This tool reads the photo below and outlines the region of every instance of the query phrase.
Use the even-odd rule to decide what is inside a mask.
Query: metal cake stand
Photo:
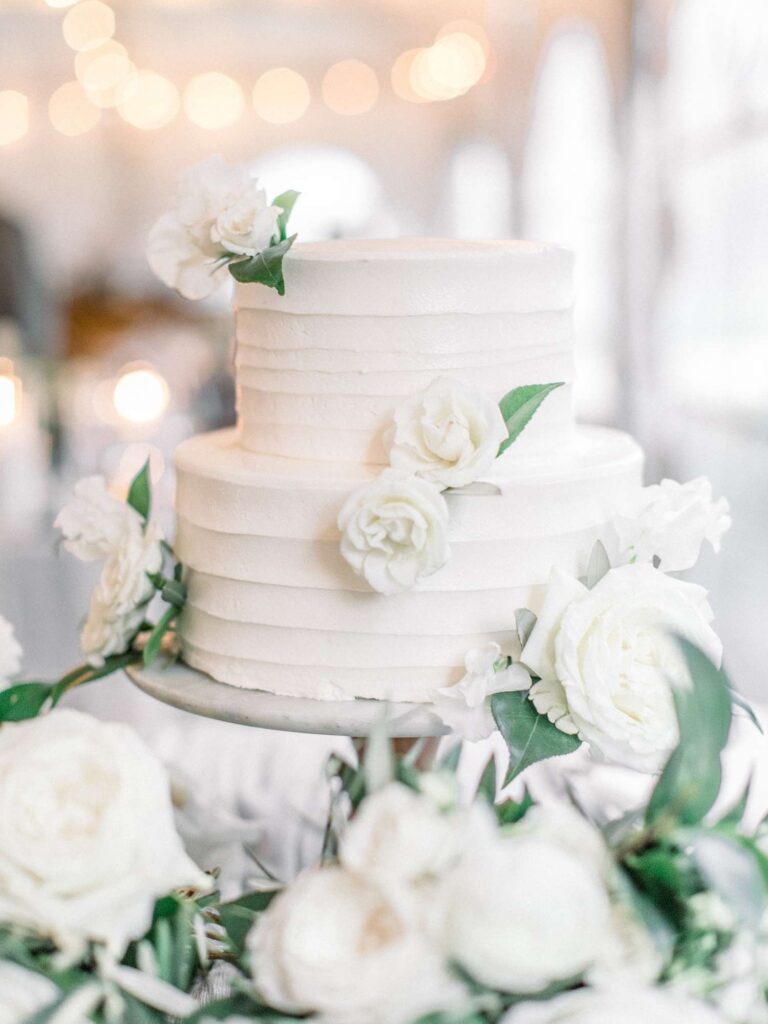
[[[126,670],[133,683],[144,692],[161,702],[200,716],[253,727],[293,732],[365,738],[385,721],[387,734],[394,739],[409,739],[439,737],[448,734],[450,730],[427,704],[392,703],[363,699],[332,701],[274,695],[263,691],[243,689],[218,682],[205,674],[179,662],[172,664],[157,664],[149,668],[131,667]]]

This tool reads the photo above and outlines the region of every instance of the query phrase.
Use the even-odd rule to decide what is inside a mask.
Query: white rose
[[[432,574],[444,565],[449,557],[448,530],[449,517],[446,502],[438,490],[426,481],[404,475],[387,469],[377,479],[354,492],[345,503],[338,517],[338,527],[342,534],[341,553],[357,574],[364,577],[374,590],[389,595],[411,588],[422,577]]]
[[[219,214],[211,231],[212,240],[221,244],[224,249],[234,254],[252,256],[269,247],[276,232],[280,208],[268,204],[264,190],[252,184],[246,193]]]
[[[147,256],[151,269],[165,285],[178,291],[183,297],[194,301],[206,298],[230,277],[227,266],[216,262],[222,254],[220,246],[194,233],[179,220],[177,213],[171,212],[162,216],[151,229],[147,245]]]
[[[77,711],[61,710],[28,722],[4,725],[0,735],[0,921],[30,927],[51,938],[63,948],[79,951],[88,939],[103,944],[119,959],[130,941],[142,936],[150,925],[155,901],[177,887],[208,888],[207,878],[187,857],[175,829],[167,776],[163,768],[130,728],[121,724],[103,723]]]
[[[92,596],[89,613],[81,635],[81,649],[95,665],[108,656],[124,652],[143,620],[145,606],[154,593],[156,588],[147,575],[158,573],[162,567],[163,557],[161,544],[162,533],[158,524],[151,522],[143,529],[131,530],[124,535],[122,542],[106,560],[99,582]]]
[[[126,536],[142,529],[142,518],[132,507],[110,494],[103,476],[93,476],[79,481],[74,488],[74,499],[62,508],[53,525],[62,532],[64,538],[63,547],[82,561],[94,561],[108,556],[123,543]]]
[[[530,689],[531,677],[521,664],[513,664],[497,672],[495,666],[502,654],[501,646],[494,642],[490,642],[482,648],[471,649],[465,657],[465,675],[454,685],[438,689],[434,709],[442,721],[467,741],[474,742],[487,738],[497,729],[489,705],[489,698],[497,693]]]
[[[317,1013],[326,1024],[410,1024],[428,1013],[459,1008],[467,999],[463,988],[449,973],[440,955],[375,885],[336,866],[307,871],[275,899],[249,935],[248,944],[257,991],[270,1006],[292,1013]]]
[[[545,713],[564,731],[577,732],[597,757],[643,771],[659,771],[677,742],[678,732],[671,685],[689,685],[688,670],[673,634],[681,635],[697,646],[715,663],[719,663],[723,647],[709,624],[712,616],[703,588],[672,578],[644,563],[610,570],[591,591],[559,572],[553,572],[544,605],[522,655],[523,663],[542,679],[531,688],[531,698],[540,713]]]
[[[483,392],[448,378],[438,378],[423,392],[409,399],[395,411],[394,426],[386,438],[391,465],[400,470],[417,474],[443,488],[463,486],[476,480],[489,469],[497,456],[500,445],[509,436],[499,405]]]
[[[22,649],[16,638],[13,626],[0,614],[0,689],[4,688],[10,679],[18,673],[21,663]]]
[[[26,969],[10,961],[0,961],[0,1024],[24,1024],[33,1015],[51,1005],[62,992],[48,979],[41,975]]]
[[[704,1003],[680,995],[668,989],[622,986],[603,990],[583,989],[564,993],[550,1000],[518,1004],[502,1019],[502,1024],[726,1024],[725,1018]]]
[[[528,836],[509,834],[475,845],[446,880],[436,900],[440,908],[435,919],[436,934],[449,958],[453,959],[480,983],[505,992],[525,994],[542,991],[554,982],[578,977],[598,960],[610,929],[610,906],[606,889],[592,865],[584,864],[557,845]]]
[[[218,216],[225,210],[233,205],[254,186],[255,182],[246,164],[229,162],[221,154],[216,154],[186,169],[180,179],[176,203],[176,210],[181,223],[192,229],[205,231],[210,241],[211,229]]]
[[[692,567],[697,562],[703,541],[708,541],[715,551],[719,552],[722,535],[731,527],[728,502],[723,498],[713,502],[711,482],[705,478],[699,478],[684,484],[668,479],[662,480],[660,484],[643,488],[630,506],[614,519],[623,561],[652,562],[654,558],[659,559],[659,567],[664,571],[681,571]]]

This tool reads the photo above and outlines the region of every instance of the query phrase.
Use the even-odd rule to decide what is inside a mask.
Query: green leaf
[[[287,234],[287,225],[295,204],[301,194],[293,190],[289,190],[276,197],[273,201],[273,205],[278,206],[282,211],[278,218],[279,241],[286,240]]]
[[[524,818],[530,808],[534,806],[535,803],[526,785],[524,789],[523,797],[520,802],[508,799],[502,803],[496,805],[496,812],[497,820],[500,826],[515,824]]]
[[[181,580],[175,579],[166,581],[161,590],[161,596],[165,602],[173,605],[178,609],[182,608],[186,602],[188,594],[186,585]]]
[[[166,610],[150,634],[143,652],[143,664],[148,667],[152,665],[156,659],[160,651],[163,639],[177,615],[179,610],[177,606],[172,603]]]
[[[245,948],[246,937],[258,915],[267,909],[280,890],[276,889],[249,893],[236,900],[221,904],[216,908],[232,948],[238,955],[242,955]]]
[[[482,773],[478,786],[477,795],[482,796],[491,807],[495,805],[497,793],[497,773],[495,757],[492,753]]]
[[[602,541],[597,540],[594,545],[591,552],[586,575],[585,582],[586,588],[592,590],[610,570],[611,566],[610,560],[606,549]]]
[[[40,712],[51,695],[54,688],[52,684],[43,682],[33,681],[18,684],[0,692],[0,722],[17,722],[35,718]]]
[[[690,842],[692,858],[708,888],[718,894],[726,905],[738,916],[744,926],[755,930],[762,919],[766,906],[766,893],[759,865],[749,849],[739,842],[724,835],[701,829],[685,832]]]
[[[98,667],[86,665],[81,666],[66,675],[53,686],[51,695],[53,708],[57,705],[66,692],[80,686],[109,676],[127,667],[140,661],[142,655],[131,649],[124,653],[110,656],[106,658],[103,665]]]
[[[553,391],[562,386],[564,382],[558,382],[541,385],[527,385],[516,388],[506,394],[501,400],[499,404],[508,432],[508,438],[499,446],[498,456],[502,455],[507,449],[521,434],[547,396]]]
[[[279,295],[285,295],[285,285],[283,273],[283,261],[284,257],[291,247],[297,236],[295,234],[253,256],[242,260],[235,260],[229,264],[230,273],[239,283],[260,283],[276,289]]]
[[[145,521],[149,518],[151,507],[151,491],[150,462],[149,457],[133,480],[128,491],[127,502]]]
[[[730,695],[732,703],[741,710],[762,735],[764,732],[763,727],[750,703],[735,690],[731,687]]]
[[[524,608],[515,611],[515,623],[517,635],[521,648],[524,648],[536,624],[537,617],[531,610]]]
[[[529,700],[527,691],[515,691],[496,694],[490,699],[493,716],[509,750],[510,760],[509,768],[504,782],[505,786],[532,764],[542,760],[571,753],[582,744],[578,737],[562,732],[544,715],[538,713],[533,703]]]
[[[458,768],[463,747],[460,740],[452,743],[441,758],[437,765],[437,769],[449,772],[454,775]]]
[[[662,820],[672,824],[695,825],[701,822],[713,805],[719,793],[722,774],[720,758],[729,734],[732,713],[729,682],[724,673],[715,667],[701,651],[686,640],[678,638],[691,678],[693,687],[674,691],[680,734],[678,746],[669,759],[652,793],[646,814],[647,824],[657,824]]]

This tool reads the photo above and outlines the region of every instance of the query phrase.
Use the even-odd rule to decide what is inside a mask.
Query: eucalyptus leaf
[[[591,552],[587,568],[585,583],[587,589],[593,589],[600,581],[611,570],[611,563],[606,549],[602,541],[597,540],[594,545]]]
[[[33,681],[18,684],[0,692],[0,722],[17,722],[35,718],[40,712],[51,695],[54,688],[53,684],[43,682]]]
[[[571,753],[582,744],[578,737],[562,732],[545,716],[537,712],[526,691],[514,691],[495,694],[491,699],[491,708],[493,716],[509,750],[510,762],[504,785],[509,783],[531,765],[542,760]]]
[[[285,285],[283,271],[283,259],[293,244],[297,236],[295,234],[251,257],[232,261],[229,265],[230,274],[240,283],[260,283],[268,287],[275,288],[279,295],[285,295]]]
[[[646,814],[646,823],[658,825],[662,819],[670,824],[698,825],[712,807],[719,793],[722,778],[721,755],[728,738],[732,713],[729,681],[722,670],[717,669],[701,651],[685,639],[678,638],[692,681],[691,688],[676,688],[673,693],[678,717],[680,737],[677,747],[669,759],[652,793]]]
[[[151,509],[151,492],[150,461],[148,457],[141,469],[134,478],[130,486],[127,497],[127,503],[146,521],[149,517]]]
[[[515,622],[517,635],[521,648],[525,647],[536,624],[537,618],[533,612],[526,608],[522,608],[515,611]]]
[[[701,829],[687,832],[685,837],[689,840],[692,857],[708,888],[718,894],[726,905],[736,914],[744,926],[755,930],[759,926],[766,908],[766,892],[759,866],[749,850],[739,842],[724,835]]]
[[[498,456],[502,455],[507,449],[519,436],[528,424],[542,403],[550,393],[562,386],[564,382],[558,382],[539,385],[525,385],[514,389],[506,394],[501,400],[499,404],[508,432],[508,437],[499,447]]]
[[[301,194],[294,190],[288,190],[275,198],[272,205],[279,207],[281,212],[278,218],[278,223],[279,240],[284,241],[287,236],[287,225],[296,202]]]

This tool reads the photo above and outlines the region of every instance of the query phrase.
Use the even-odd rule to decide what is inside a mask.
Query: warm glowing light
[[[113,89],[127,78],[134,69],[125,47],[114,40],[108,40],[97,47],[78,53],[75,59],[75,67],[76,77],[89,93],[96,93]]]
[[[171,81],[161,75],[151,71],[140,71],[131,77],[120,91],[117,105],[119,113],[124,120],[135,127],[145,130],[157,129],[169,123],[176,115],[179,109],[180,101],[177,88]]]
[[[45,0],[48,6],[52,8],[62,9],[64,8],[71,7],[78,0]]]
[[[68,11],[63,21],[62,28],[65,40],[72,49],[79,51],[87,50],[97,46],[111,38],[115,31],[116,21],[114,11],[101,0],[83,0]]]
[[[464,32],[453,32],[439,37],[432,46],[423,50],[413,61],[410,74],[411,86],[417,94],[428,100],[442,100],[454,98],[466,92],[481,79],[486,67],[486,56],[482,45],[477,39]]]
[[[245,103],[243,93],[239,84],[227,75],[219,72],[209,72],[200,74],[192,78],[185,89],[184,98],[184,108],[187,115],[192,122],[207,130],[215,130],[225,128],[235,123],[243,113]]]
[[[14,90],[2,90],[0,94],[0,146],[12,143],[23,137],[29,129],[29,103],[27,97],[23,94]]]
[[[50,98],[48,110],[51,123],[56,130],[67,136],[77,136],[86,133],[97,124],[101,116],[101,111],[90,102],[88,95],[79,82],[71,81],[58,88]]]
[[[412,76],[414,64],[424,51],[420,48],[416,48],[404,52],[397,58],[392,67],[391,78],[393,90],[399,97],[410,102],[417,103],[426,102],[426,98],[415,91],[412,85]]]
[[[18,415],[21,396],[21,381],[13,374],[13,363],[7,359],[0,359],[0,428],[7,427],[14,423]]]
[[[437,37],[438,39],[451,34],[462,33],[473,38],[480,44],[487,58],[491,51],[490,41],[487,34],[482,25],[469,19],[458,19],[447,24],[439,31]]]
[[[169,399],[169,390],[165,378],[151,367],[134,365],[123,368],[114,386],[113,399],[115,410],[121,418],[129,423],[139,425],[152,423],[159,420],[168,407]]]
[[[260,76],[253,90],[253,101],[255,110],[262,119],[273,124],[289,123],[302,117],[308,108],[311,98],[309,86],[303,76],[288,67],[279,67],[266,72]]]
[[[334,64],[325,74],[322,84],[322,95],[327,106],[336,113],[344,115],[356,115],[364,113],[372,108],[379,96],[379,84],[375,71],[368,65],[360,60],[350,59]]]

